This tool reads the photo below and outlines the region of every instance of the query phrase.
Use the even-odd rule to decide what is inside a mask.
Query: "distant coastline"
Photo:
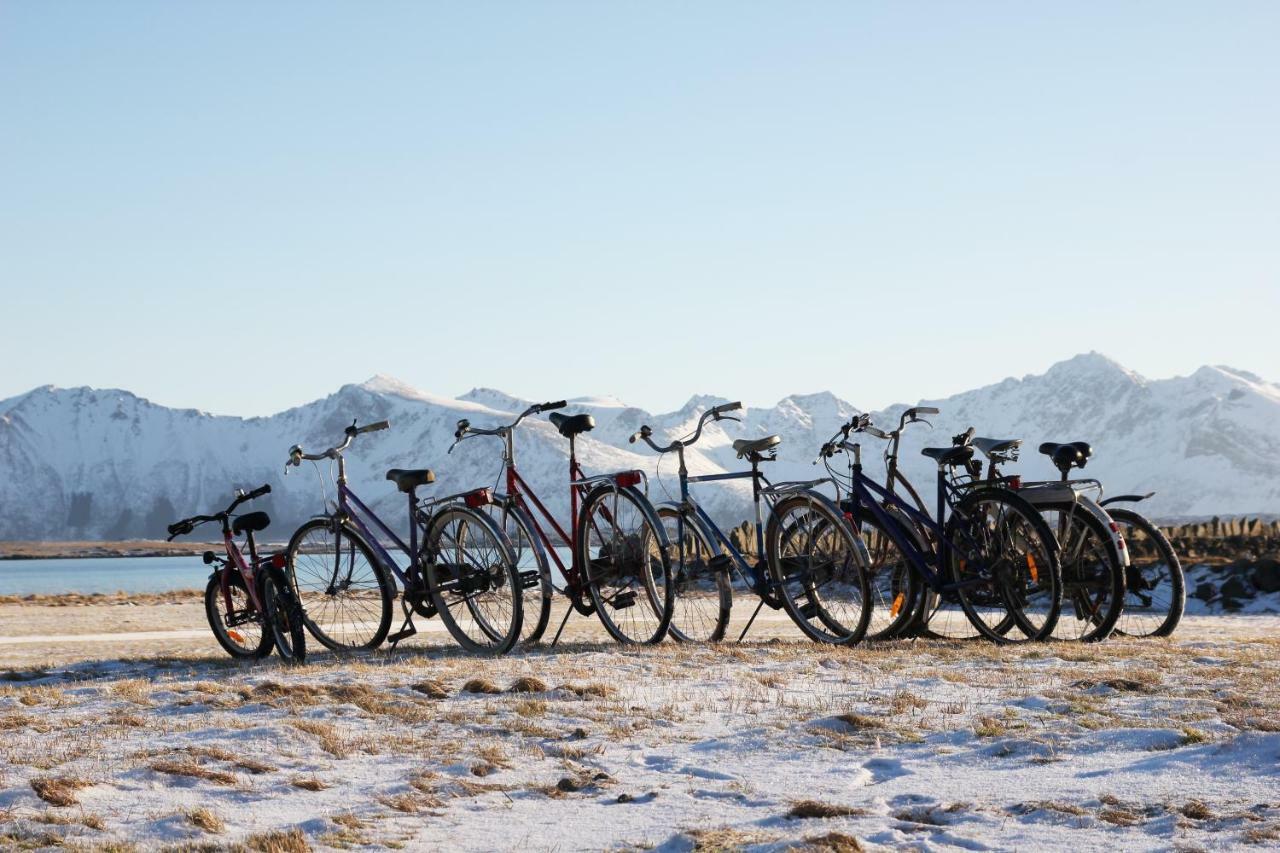
[[[0,541],[0,561],[11,560],[101,558],[129,558],[179,556],[198,556],[208,549],[221,547],[219,543],[166,542],[162,540],[125,540],[121,541]]]

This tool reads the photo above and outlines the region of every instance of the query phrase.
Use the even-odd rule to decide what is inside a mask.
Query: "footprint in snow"
[[[711,780],[728,781],[735,781],[739,777],[717,771],[691,765],[684,765],[678,766],[674,758],[663,756],[646,756],[644,762],[649,768],[666,773],[672,773]]]
[[[905,769],[900,760],[885,758],[870,759],[862,765],[871,775],[872,779],[871,784],[878,784],[907,775],[912,775],[912,771]]]

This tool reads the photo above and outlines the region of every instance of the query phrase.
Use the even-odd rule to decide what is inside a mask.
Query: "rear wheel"
[[[888,523],[896,526],[892,531],[887,530],[880,520],[869,513],[863,513],[859,525],[859,531],[869,555],[868,578],[871,601],[871,618],[865,639],[872,641],[886,640],[897,636],[907,627],[916,611],[922,586],[911,563],[898,544],[898,539],[911,535],[893,519]]]
[[[259,659],[269,654],[272,647],[272,635],[265,629],[262,614],[255,609],[243,579],[238,571],[224,570],[215,573],[211,576],[205,590],[204,601],[207,618],[215,638],[228,654],[238,659]],[[229,611],[223,592],[221,578],[225,573],[230,603]]]
[[[575,562],[583,570],[585,582],[598,617],[611,636],[621,643],[659,643],[667,633],[672,617],[674,602],[668,540],[651,505],[638,491],[609,483],[595,488],[584,499],[577,521]]]
[[[950,567],[954,593],[971,623],[982,635],[996,642],[1020,642],[1026,639],[1044,639],[1052,633],[1061,609],[1061,573],[1056,541],[1041,515],[1018,495],[1003,489],[980,489],[969,493],[957,504],[946,525],[946,537],[951,544]]]
[[[1125,596],[1125,571],[1121,555],[1105,522],[1078,504],[1046,505],[1036,504],[1058,541],[1063,585],[1063,612],[1054,631],[1054,638],[1093,642],[1104,640],[1112,633],[1121,614]]]
[[[766,547],[769,570],[786,610],[800,630],[812,641],[831,643],[856,643],[865,635],[872,613],[871,595],[867,577],[865,551],[841,516],[814,495],[799,493],[783,498],[773,507],[766,530]]]
[[[706,533],[699,524],[673,507],[663,506],[656,510],[671,545],[674,601],[670,632],[676,640],[691,642],[717,642],[723,639],[729,622],[732,604],[732,591],[727,571],[711,563],[717,552]]]
[[[390,628],[395,587],[387,571],[375,557],[371,548],[357,531],[333,520],[323,518],[309,521],[297,530],[291,539],[287,552],[288,568],[303,609],[306,628],[322,644],[333,651],[350,651],[375,648],[383,642]]]
[[[1128,569],[1124,608],[1116,632],[1133,637],[1163,637],[1171,635],[1178,625],[1185,609],[1185,580],[1179,558],[1166,536],[1144,516],[1132,509],[1110,506],[1105,509],[1120,529],[1125,539],[1130,560]]]
[[[304,663],[306,655],[306,632],[302,608],[284,572],[277,568],[270,568],[261,573],[261,598],[271,636],[279,656],[285,663],[296,665]]]
[[[428,589],[438,614],[459,645],[472,652],[493,655],[506,654],[520,638],[522,618],[522,594],[514,560],[499,530],[488,516],[461,506],[448,506],[431,517],[424,539],[425,565]]]

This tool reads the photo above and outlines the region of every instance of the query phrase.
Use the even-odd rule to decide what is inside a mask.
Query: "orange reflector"
[[[891,610],[891,616],[895,617],[900,613],[904,600],[904,593],[900,592],[895,597]]]
[[[238,643],[243,643],[245,640],[244,636],[237,631],[233,630],[228,630],[228,637],[234,641]]]
[[[1027,562],[1031,577],[1033,581],[1038,583],[1038,568],[1033,555],[1029,553],[1027,555]]]

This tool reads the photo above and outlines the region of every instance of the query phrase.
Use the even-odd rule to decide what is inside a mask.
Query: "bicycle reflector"
[[[287,567],[287,556],[283,551],[270,556],[270,563],[274,568],[283,569]]]
[[[614,481],[617,486],[621,488],[633,487],[641,483],[642,475],[639,470],[632,470],[618,473],[614,477]]]
[[[475,490],[464,495],[464,502],[467,507],[475,509],[491,504],[493,502],[491,490],[488,487]]]
[[[1022,480],[1020,475],[1014,475],[1008,478],[1007,484],[1009,488],[1016,491],[1022,489]]]

